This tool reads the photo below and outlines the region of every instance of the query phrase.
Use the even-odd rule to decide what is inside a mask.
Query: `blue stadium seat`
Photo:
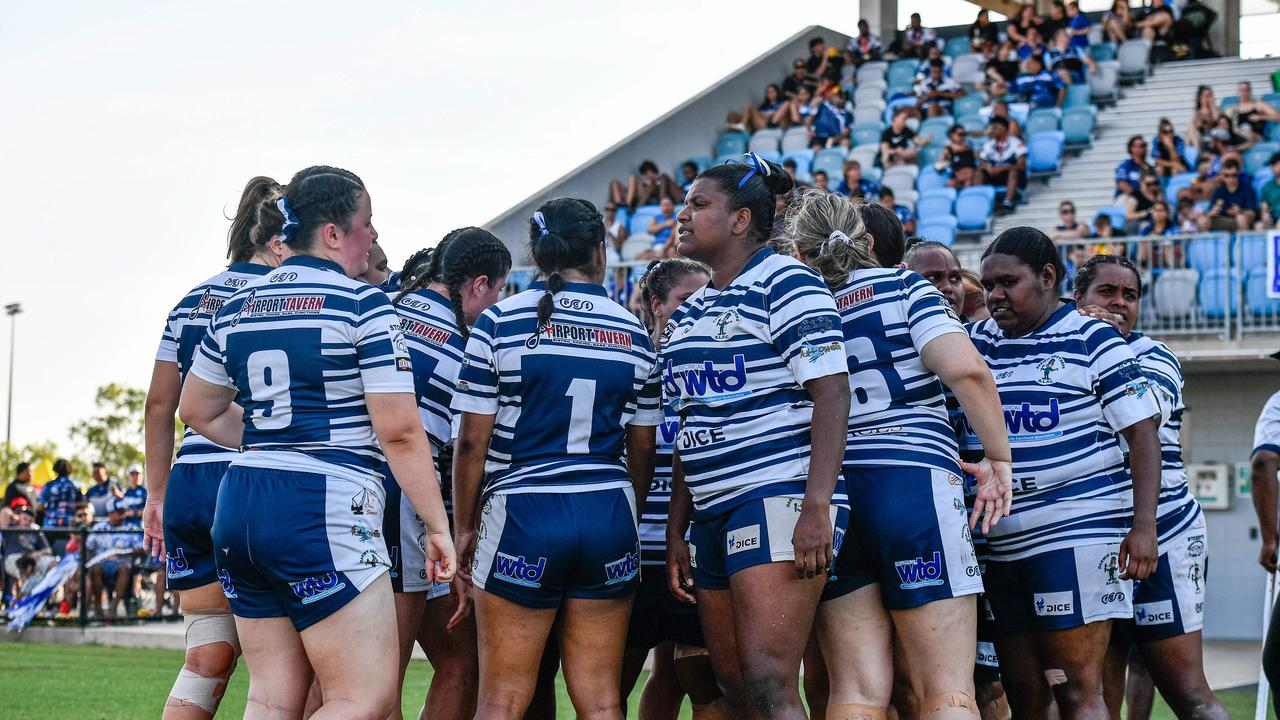
[[[772,152],[779,152],[780,144],[782,137],[782,130],[777,128],[767,128],[758,131],[751,135],[748,145],[749,150],[759,153]]]
[[[945,145],[948,131],[956,122],[954,117],[949,115],[941,115],[943,116],[932,117],[925,120],[920,124],[917,134],[932,136],[931,144],[936,144]]]
[[[1099,62],[1114,60],[1116,57],[1116,45],[1111,42],[1104,42],[1102,43],[1092,44],[1088,47],[1088,51],[1092,60]]]
[[[950,197],[934,195],[922,197],[917,200],[917,216],[921,223],[928,223],[935,218],[952,215],[953,201]]]
[[[889,67],[887,75],[888,84],[891,89],[896,85],[899,85],[905,82],[909,84],[914,81],[918,61],[910,59],[904,59],[893,62]]]
[[[782,163],[783,156],[781,152],[775,151],[763,151],[756,153],[762,158],[768,161],[778,164]]]
[[[988,125],[988,120],[979,114],[975,113],[958,116],[957,123],[963,127],[971,134],[980,134],[985,132]]]
[[[957,219],[953,216],[938,217],[928,222],[921,221],[917,229],[917,235],[927,240],[938,242],[948,246],[954,245],[957,228]]]
[[[1068,87],[1065,99],[1063,105],[1063,109],[1092,105],[1091,92],[1090,86],[1086,83],[1080,83]]]
[[[877,123],[875,124],[860,124],[853,127],[851,133],[854,145],[878,145],[881,137],[882,127]]]
[[[821,151],[815,156],[811,166],[811,174],[821,170],[827,173],[832,183],[833,189],[843,175],[843,168],[846,156],[842,148],[829,148]]]
[[[946,39],[943,54],[953,58],[969,52],[970,45],[967,35],[963,35]]]
[[[989,186],[975,186],[961,191],[957,197],[955,204],[955,212],[958,222],[958,230],[973,232],[985,232],[991,225],[991,214],[994,207],[995,197],[995,189]]]
[[[1030,136],[1028,144],[1028,158],[1027,165],[1030,176],[1037,177],[1057,174],[1061,169],[1064,145],[1064,134],[1060,131],[1039,132]]]
[[[1252,180],[1253,188],[1256,194],[1260,195],[1262,187],[1274,177],[1271,168],[1268,166],[1262,168],[1256,173],[1252,175]]]
[[[1193,182],[1198,176],[1196,172],[1188,172],[1171,176],[1165,188],[1166,201],[1172,209],[1176,207],[1178,192],[1191,186]]]
[[[1260,234],[1238,234],[1237,239],[1239,256],[1240,260],[1239,265],[1247,272],[1258,270],[1265,271],[1267,259],[1267,236]]]
[[[743,154],[741,153],[734,153],[732,154],[725,154],[716,156],[713,161],[713,166],[733,163],[734,164],[738,163],[742,160]]]
[[[1251,314],[1272,316],[1280,314],[1280,299],[1273,299],[1268,296],[1268,276],[1265,267],[1258,269],[1248,269],[1245,278],[1245,290],[1246,306]]]
[[[1209,318],[1223,318],[1229,312],[1234,313],[1238,311],[1241,282],[1239,270],[1220,268],[1203,273],[1198,290],[1199,304],[1204,315]]]
[[[1229,237],[1198,237],[1189,241],[1187,251],[1188,266],[1200,272],[1203,278],[1210,272],[1225,268],[1228,264],[1228,257]]]
[[[914,89],[914,83],[910,81],[905,81],[894,84],[890,84],[886,90],[885,97],[889,101],[906,98],[911,100],[913,106],[915,102]]]
[[[1270,122],[1267,127],[1267,139],[1273,142],[1280,142],[1280,122]]]
[[[713,158],[709,156],[696,156],[688,159],[686,162],[693,162],[697,166],[699,174],[713,165]]]
[[[1234,95],[1224,97],[1220,102],[1220,109],[1225,111],[1239,103],[1239,97]]]
[[[1110,205],[1099,209],[1095,215],[1094,222],[1095,230],[1097,217],[1105,214],[1110,217],[1113,228],[1120,229],[1124,227],[1126,220],[1124,207],[1117,205]]]
[[[1038,108],[1031,110],[1024,125],[1024,134],[1029,137],[1042,132],[1058,130],[1062,114],[1061,110],[1054,108]]]
[[[716,144],[715,151],[715,156],[740,155],[746,152],[750,138],[745,133],[737,132],[730,132],[721,135]]]
[[[913,94],[912,96],[893,99],[889,101],[881,115],[883,124],[887,125],[891,123],[894,111],[900,107],[915,107],[916,99]]]
[[[916,188],[922,196],[929,191],[934,189],[947,187],[947,177],[937,171],[932,167],[932,163],[925,163],[917,179]]]
[[[972,92],[956,100],[953,109],[957,116],[961,116],[978,113],[986,103],[986,97],[985,93],[977,92]]]
[[[862,177],[872,183],[880,183],[884,173],[880,167],[867,167],[861,167]]]
[[[920,149],[919,163],[926,168],[931,168],[940,158],[944,151],[944,146],[932,143]]]
[[[921,200],[932,198],[942,198],[953,204],[956,199],[958,194],[956,189],[944,186],[921,191],[919,196]]]
[[[654,218],[661,215],[660,207],[656,205],[648,205],[637,208],[634,214],[629,221],[628,229],[631,235],[648,232],[648,227]]]
[[[1253,147],[1246,151],[1244,155],[1245,171],[1251,175],[1257,173],[1268,166],[1268,162],[1273,154],[1280,152],[1280,143],[1267,141],[1255,144]]]
[[[1277,109],[1280,109],[1280,92],[1271,92],[1263,95],[1261,99]]]
[[[795,161],[797,168],[797,173],[806,175],[809,174],[815,153],[812,149],[803,149],[789,152],[783,156],[783,160],[791,159]]]
[[[1082,107],[1068,109],[1063,115],[1061,125],[1066,145],[1070,147],[1086,147],[1091,145],[1093,133],[1096,123],[1096,117],[1094,112]]]
[[[804,127],[794,127],[789,129],[783,134],[780,148],[784,155],[794,151],[808,148],[810,140],[808,128]]]

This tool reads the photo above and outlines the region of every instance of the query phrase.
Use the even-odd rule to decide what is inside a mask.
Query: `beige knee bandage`
[[[198,674],[183,666],[170,693],[168,704],[177,706],[190,705],[196,706],[210,713],[215,713],[228,681],[226,676],[206,677]],[[184,618],[186,629],[186,645],[188,650],[216,643],[227,643],[233,649],[233,661],[241,652],[233,616],[224,612],[188,613]]]
[[[979,714],[978,706],[974,698],[965,692],[957,691],[950,691],[932,695],[924,698],[921,704],[921,716],[939,713],[945,708],[957,708],[964,709],[975,715]]]
[[[849,703],[851,704],[831,704],[827,706],[826,720],[886,720],[886,708],[867,705]]]

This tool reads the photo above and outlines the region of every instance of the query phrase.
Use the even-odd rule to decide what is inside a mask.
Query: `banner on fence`
[[[1267,294],[1270,299],[1280,298],[1280,231],[1270,231],[1267,236],[1267,275],[1268,281]]]
[[[75,573],[79,559],[78,553],[71,552],[66,554],[57,565],[47,572],[31,591],[16,603],[11,613],[11,621],[8,627],[10,631],[22,630],[44,606],[52,594],[68,579]]]

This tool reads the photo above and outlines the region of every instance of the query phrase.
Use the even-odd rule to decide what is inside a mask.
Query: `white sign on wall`
[[[1268,297],[1273,299],[1280,298],[1280,260],[1280,231],[1272,231],[1268,233],[1266,247],[1267,274],[1268,282],[1267,293]]]

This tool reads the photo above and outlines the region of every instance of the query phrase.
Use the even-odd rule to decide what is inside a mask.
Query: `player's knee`
[[[977,702],[974,697],[964,691],[958,690],[951,690],[928,695],[921,700],[919,707],[919,717],[928,718],[945,711],[964,710],[975,716],[979,714]]]
[[[184,663],[185,668],[203,677],[222,677],[229,676],[236,666],[238,655],[234,648],[227,642],[217,642],[194,647],[189,647],[186,652]]]
[[[975,688],[976,692],[976,699],[980,707],[984,707],[989,704],[998,700],[1005,695],[1003,685],[998,682],[990,682],[978,683]]]
[[[1054,698],[1059,704],[1072,711],[1085,705],[1095,698],[1100,699],[1101,695],[1100,683],[1094,678],[1085,673],[1074,674],[1064,669],[1049,669],[1043,673]]]
[[[788,701],[789,695],[793,690],[793,682],[786,674],[771,666],[743,669],[743,687],[742,703],[759,715],[767,716]]]
[[[226,686],[227,679],[233,671],[240,652],[240,647],[232,615],[224,612],[190,613],[185,617],[187,649],[183,667],[170,693],[170,704],[181,705],[194,705],[212,713],[216,710]]]

